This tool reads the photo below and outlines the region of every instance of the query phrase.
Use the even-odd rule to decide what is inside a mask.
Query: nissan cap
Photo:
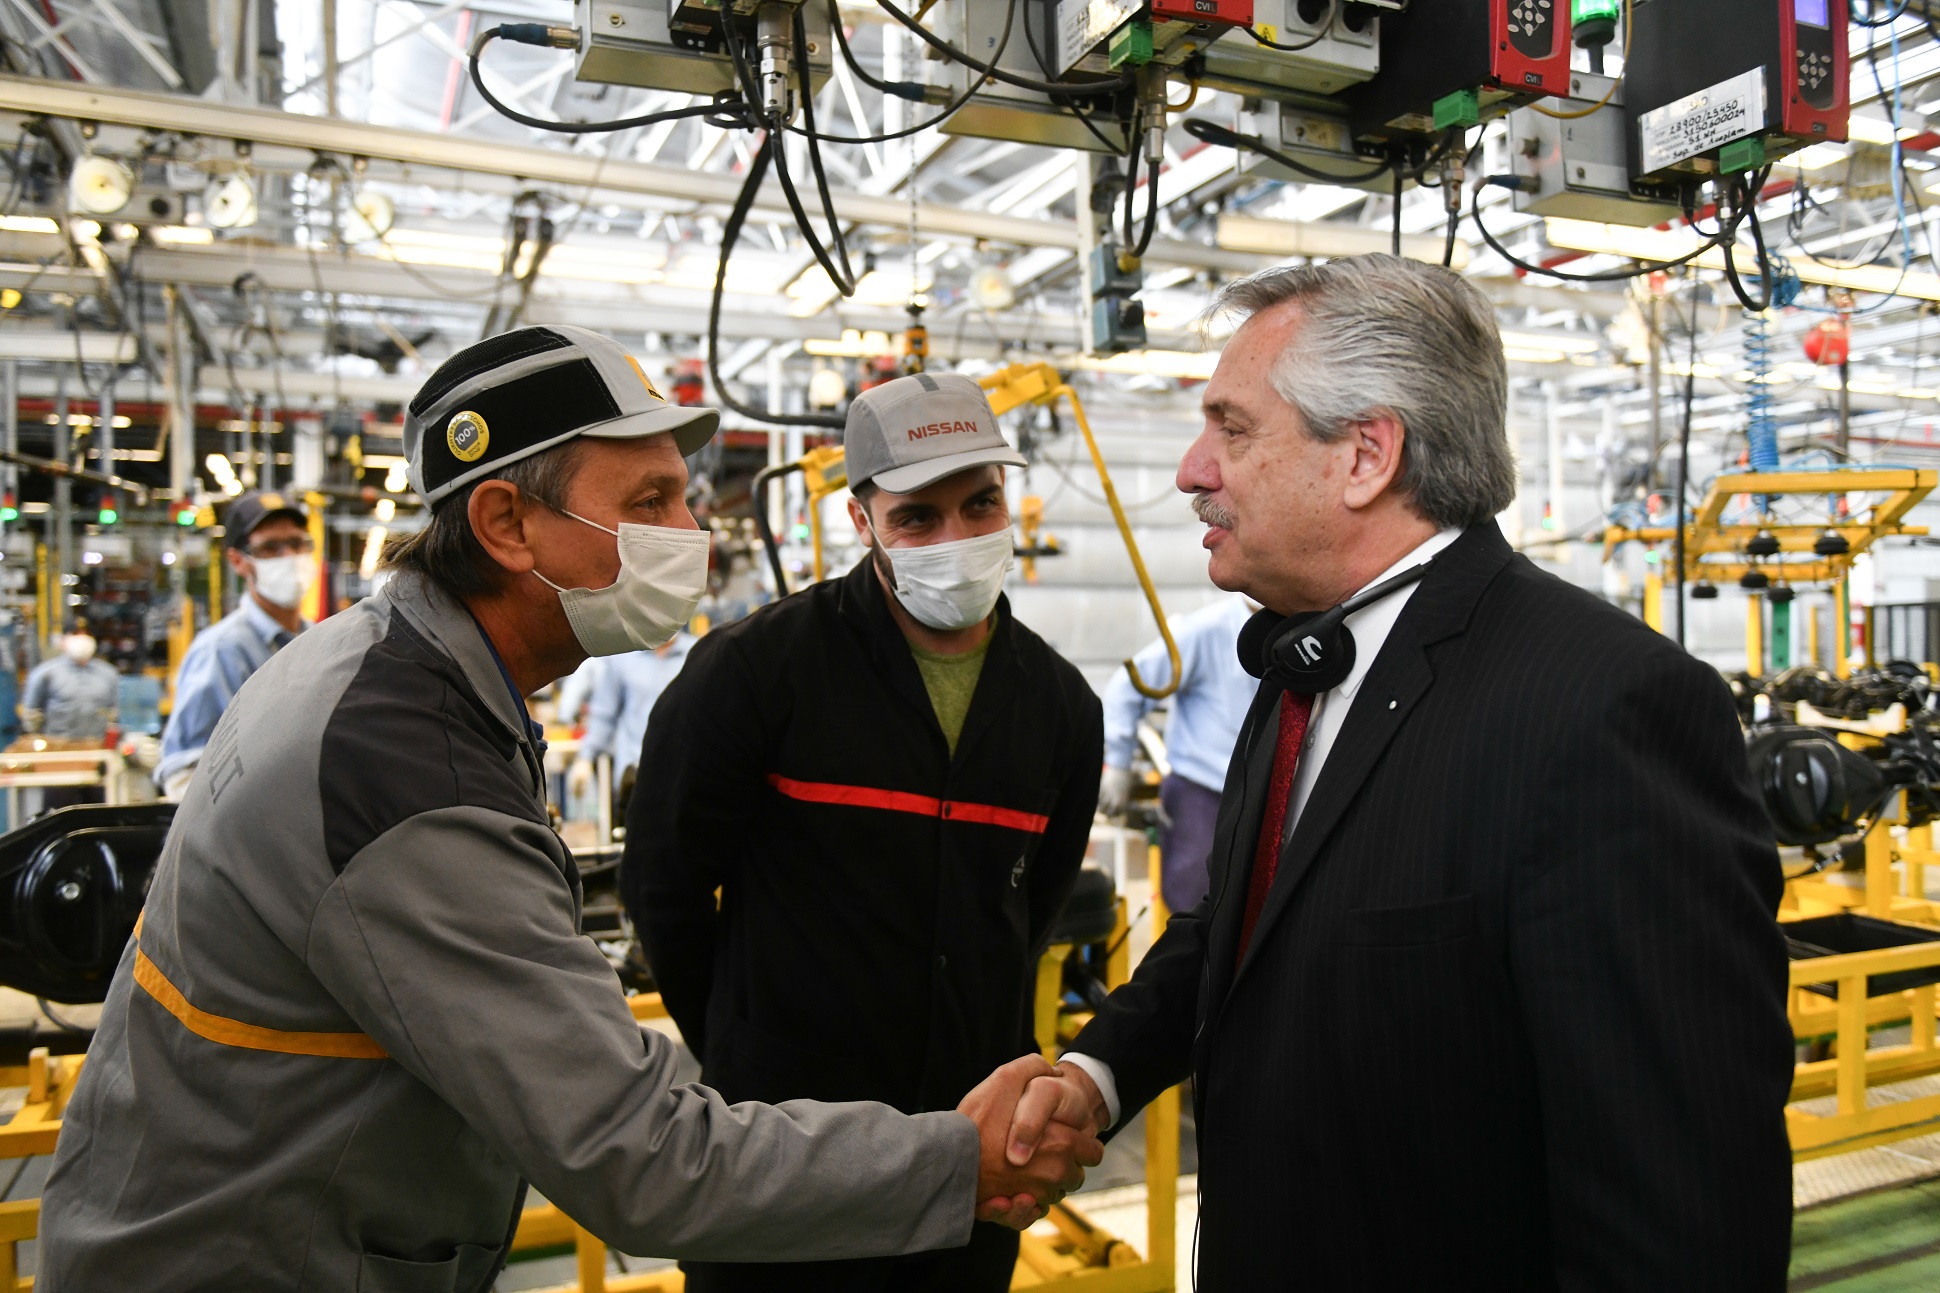
[[[572,325],[552,325],[516,329],[470,345],[450,357],[428,378],[409,407],[402,434],[412,483],[427,504],[434,504],[466,484],[577,436],[628,440],[668,431],[684,457],[694,453],[714,435],[720,420],[716,410],[670,404],[651,383],[638,364],[619,344],[599,333]]]
[[[957,472],[988,464],[1024,467],[1028,462],[1004,440],[983,390],[970,377],[952,373],[920,373],[895,379],[855,397],[847,413],[844,442],[846,473],[851,487],[869,481],[892,494],[910,494]]]

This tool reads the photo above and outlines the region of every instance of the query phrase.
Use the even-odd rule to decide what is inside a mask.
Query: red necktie
[[[1281,704],[1278,739],[1272,770],[1267,809],[1259,836],[1249,884],[1243,923],[1235,965],[1243,960],[1275,876],[1301,748],[1313,709],[1314,696],[1284,693]]]

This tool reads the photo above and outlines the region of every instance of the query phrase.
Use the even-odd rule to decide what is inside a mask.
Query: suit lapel
[[[1354,697],[1345,723],[1337,736],[1292,835],[1283,848],[1276,873],[1244,960],[1232,977],[1235,984],[1258,958],[1279,915],[1288,907],[1319,852],[1401,726],[1435,679],[1426,648],[1461,632],[1487,585],[1513,554],[1493,522],[1473,527],[1447,548],[1407,604]],[[1261,814],[1252,815],[1256,838]],[[1265,742],[1270,766],[1272,742]]]

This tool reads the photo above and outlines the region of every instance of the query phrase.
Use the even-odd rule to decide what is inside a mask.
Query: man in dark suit
[[[1731,701],[1719,676],[1638,621],[1537,569],[1507,546],[1493,519],[1516,492],[1505,426],[1506,367],[1490,305],[1446,270],[1380,256],[1268,272],[1227,288],[1220,303],[1244,316],[1204,394],[1205,425],[1177,476],[1207,528],[1211,579],[1267,606],[1241,639],[1242,660],[1265,677],[1226,778],[1206,901],[1179,916],[1050,1077],[1031,1085],[1012,1128],[1014,1156],[1052,1119],[1100,1129],[1118,1124],[1168,1086],[1194,1078],[1200,1172],[1199,1287],[1203,1290],[1781,1290],[1791,1222],[1789,1157],[1783,1114],[1792,1075],[1784,950],[1773,919],[1782,883],[1769,828],[1753,794]],[[1344,656],[1314,614],[1426,564],[1427,572],[1345,617],[1359,649],[1344,677],[1314,679],[1310,655]]]

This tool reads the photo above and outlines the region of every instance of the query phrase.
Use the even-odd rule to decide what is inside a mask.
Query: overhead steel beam
[[[0,76],[0,112],[171,132],[393,162],[401,165],[515,178],[521,181],[693,201],[724,207],[733,204],[741,184],[735,176],[655,164],[602,158],[594,154],[361,123],[184,97],[13,76]],[[919,204],[915,218],[924,232],[1027,246],[1078,247],[1078,231],[1072,222],[1009,217],[942,204]],[[1246,273],[1272,263],[1269,258],[1174,240],[1155,239],[1146,260]],[[843,220],[897,228],[907,227],[911,214],[907,201],[846,191],[833,196],[837,214]],[[785,215],[786,203],[775,184],[756,201],[756,209]]]

